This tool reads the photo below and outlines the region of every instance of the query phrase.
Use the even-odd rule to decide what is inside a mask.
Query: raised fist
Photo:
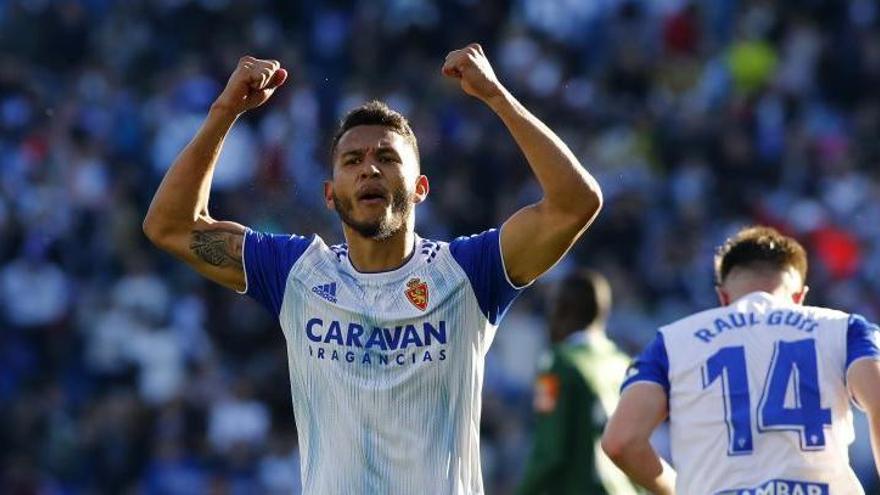
[[[475,42],[461,49],[450,52],[447,56],[442,68],[442,72],[445,76],[458,79],[463,90],[468,94],[486,102],[493,97],[503,94],[503,87],[497,78],[481,46]]]
[[[245,56],[240,59],[236,68],[230,77],[225,88],[215,101],[214,105],[231,111],[238,115],[263,104],[271,97],[275,90],[287,80],[287,71],[281,67],[279,61],[258,59],[250,56]]]

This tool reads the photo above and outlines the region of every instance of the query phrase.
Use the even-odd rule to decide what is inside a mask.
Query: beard
[[[413,207],[413,203],[409,199],[409,194],[403,186],[392,190],[391,207],[391,215],[382,214],[379,218],[360,221],[353,218],[353,200],[349,198],[342,198],[333,193],[334,207],[342,222],[363,237],[379,241],[383,241],[388,239],[405,228],[408,216]]]

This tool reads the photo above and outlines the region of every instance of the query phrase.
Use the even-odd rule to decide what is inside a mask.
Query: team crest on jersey
[[[407,289],[405,290],[405,294],[408,300],[417,308],[423,311],[427,309],[429,297],[429,291],[427,283],[418,278],[412,278],[407,283]]]

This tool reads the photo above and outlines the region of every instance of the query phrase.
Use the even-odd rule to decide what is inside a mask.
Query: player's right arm
[[[667,396],[665,390],[655,383],[645,382],[636,382],[625,389],[614,413],[606,426],[601,443],[602,448],[612,461],[636,483],[657,495],[674,495],[675,474],[671,467],[657,454],[650,442],[651,434],[667,417]]]
[[[266,102],[287,77],[287,72],[275,60],[262,60],[247,56],[240,59],[224,90],[213,104],[203,125],[177,158],[166,174],[151,203],[143,224],[143,229],[148,238],[158,247],[181,259],[205,277],[227,287],[240,291],[245,290],[245,276],[242,263],[242,249],[245,227],[235,222],[214,220],[208,212],[208,202],[213,173],[225,139],[232,126],[241,114]]]
[[[635,482],[655,494],[674,495],[675,472],[656,452],[649,442],[653,432],[668,416],[668,399],[671,385],[669,379],[669,362],[663,334],[659,331],[653,340],[636,359],[628,371],[622,387],[621,398],[607,425],[601,441],[602,448],[612,461]]]

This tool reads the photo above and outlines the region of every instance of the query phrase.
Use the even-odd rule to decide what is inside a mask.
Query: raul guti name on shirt
[[[806,333],[813,333],[820,324],[803,313],[793,310],[775,310],[767,314],[766,319],[755,313],[731,312],[724,316],[715,318],[710,328],[701,328],[693,333],[694,337],[709,344],[716,337],[727,331],[763,324],[770,326],[786,326],[795,328]]]
[[[400,325],[392,327],[371,327],[355,322],[326,321],[316,317],[308,320],[305,326],[306,337],[316,345],[308,344],[309,356],[315,359],[337,361],[367,366],[372,365],[397,365],[401,366],[425,362],[443,361],[447,359],[447,333],[445,320],[440,320],[435,323],[425,321],[421,322],[420,328],[413,324]]]

